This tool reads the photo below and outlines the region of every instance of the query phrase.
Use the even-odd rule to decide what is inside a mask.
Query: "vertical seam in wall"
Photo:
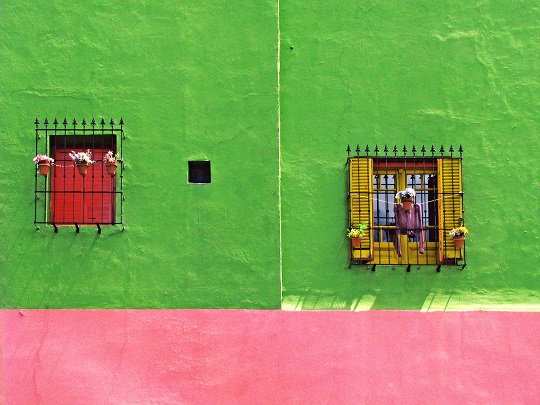
[[[281,94],[280,89],[280,54],[281,50],[280,33],[280,0],[277,0],[277,125],[278,147],[278,203],[279,225],[279,263],[280,285],[280,308],[282,308],[283,296],[283,263],[282,240],[282,202],[281,189],[282,191],[281,180],[282,169],[281,164],[281,122],[280,99]]]

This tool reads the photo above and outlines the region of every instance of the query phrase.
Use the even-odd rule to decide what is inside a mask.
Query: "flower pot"
[[[50,162],[47,162],[43,161],[38,164],[40,175],[46,176],[49,174],[50,166]]]
[[[412,198],[401,198],[401,202],[403,206],[403,208],[407,211],[409,211],[412,207],[414,203],[414,199]]]
[[[76,165],[80,174],[80,175],[84,177],[87,173],[88,168],[89,164],[87,163],[78,163]]]
[[[462,236],[455,236],[453,239],[455,248],[460,249],[463,247],[466,237],[464,235]]]
[[[351,241],[353,248],[360,248],[361,244],[361,242],[362,238],[357,237],[353,237],[352,236]]]
[[[106,163],[106,165],[107,173],[112,176],[113,176],[116,174],[117,166],[117,162],[112,162],[114,163]]]

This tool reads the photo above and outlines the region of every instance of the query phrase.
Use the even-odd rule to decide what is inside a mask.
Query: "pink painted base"
[[[0,310],[1,363],[0,368],[0,404],[128,404],[143,403],[176,404],[385,404],[431,404],[538,403],[540,396],[540,313],[480,312],[429,313],[396,311],[348,312],[306,312],[211,310],[22,310]]]

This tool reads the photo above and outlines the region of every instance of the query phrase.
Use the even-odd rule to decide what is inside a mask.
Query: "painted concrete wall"
[[[280,308],[278,184],[277,37],[276,2],[140,2],[136,4],[117,2],[24,2],[6,1],[2,3],[1,26],[1,136],[4,141],[1,152],[2,224],[0,263],[0,306],[8,307],[62,308],[66,307],[157,308],[177,307]],[[52,228],[32,229],[34,169],[30,160],[35,148],[32,122],[37,118],[78,118],[124,118],[127,138],[124,143],[125,233],[114,227],[97,236],[96,228],[85,228],[77,235],[72,227],[53,234]],[[187,161],[208,158],[212,166],[212,183],[203,187],[187,184]]]
[[[138,404],[395,404],[535,404],[540,396],[538,358],[540,327],[536,313],[489,312],[429,313],[401,311],[374,311],[359,313],[336,311],[188,311],[176,310],[154,311],[56,311],[15,311],[0,311],[0,337],[10,350],[4,350],[3,378],[0,382],[0,401],[10,404]]]
[[[450,1],[436,6],[426,2],[399,4],[362,2],[316,3],[287,1],[277,2],[126,4],[115,2],[3,2],[1,18],[1,98],[0,131],[3,141],[0,164],[1,200],[0,305],[4,307],[61,308],[242,308],[347,309],[362,304],[373,309],[537,309],[540,286],[538,274],[538,171],[533,168],[540,155],[538,131],[538,8],[534,3],[472,4]],[[348,270],[345,153],[347,145],[464,145],[465,221],[471,232],[468,243],[468,265],[463,272],[451,267],[438,274],[431,268],[382,268],[374,274],[359,266]],[[33,229],[33,119],[101,117],[125,120],[125,234],[114,227],[97,236],[95,229],[71,230]],[[207,186],[187,185],[187,160],[211,159],[214,180]]]
[[[9,403],[53,402],[58,391],[65,395],[57,403],[187,402],[257,403],[262,392],[280,403],[349,402],[425,402],[532,403],[537,398],[538,314],[483,312],[425,314],[421,311],[480,310],[537,311],[540,300],[538,206],[540,142],[538,135],[539,85],[538,5],[533,2],[395,2],[341,1],[308,3],[297,1],[115,2],[100,0],[78,2],[5,0],[0,7],[0,303],[0,398]],[[438,274],[433,267],[379,267],[376,272],[358,266],[348,269],[345,151],[348,145],[464,145],[465,222],[470,231],[466,269],[444,268]],[[124,118],[127,137],[124,144],[125,232],[110,226],[99,235],[94,228],[62,228],[56,235],[50,227],[34,228],[34,118]],[[187,185],[187,160],[210,159],[213,183],[203,186]],[[342,310],[405,309],[417,311],[351,314],[340,311],[177,311],[190,308]],[[115,309],[119,311],[30,311],[26,309]],[[171,309],[175,311],[132,311],[128,308]]]
[[[537,18],[540,12],[534,2],[514,3],[488,2],[478,3],[447,1],[437,4],[423,1],[405,2],[319,2],[315,4],[283,1],[281,15],[281,106],[283,169],[283,266],[284,306],[288,308],[353,308],[360,300],[373,309],[537,309],[539,294],[538,170],[534,168],[540,156],[540,138],[538,134],[538,83],[539,63]],[[439,275],[433,268],[413,268],[407,274],[402,267],[380,269],[373,273],[360,267],[347,270],[348,241],[343,236],[347,224],[345,166],[347,144],[373,147],[413,145],[464,145],[465,222],[470,230],[465,271],[444,268]]]

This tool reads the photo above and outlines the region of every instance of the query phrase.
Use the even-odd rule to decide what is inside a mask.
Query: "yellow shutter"
[[[372,217],[372,207],[373,185],[372,175],[373,173],[373,163],[371,158],[364,158],[358,157],[349,159],[349,220],[351,227],[358,227],[360,223],[366,223],[368,228],[362,240],[361,249],[353,249],[351,246],[351,259],[356,260],[364,260],[368,261],[372,260],[373,242]]]
[[[457,158],[442,158],[438,160],[438,197],[439,243],[439,259],[442,263],[449,259],[462,259],[463,253],[462,249],[456,249],[452,239],[449,235],[450,230],[461,225],[463,216],[462,171],[461,159]]]

